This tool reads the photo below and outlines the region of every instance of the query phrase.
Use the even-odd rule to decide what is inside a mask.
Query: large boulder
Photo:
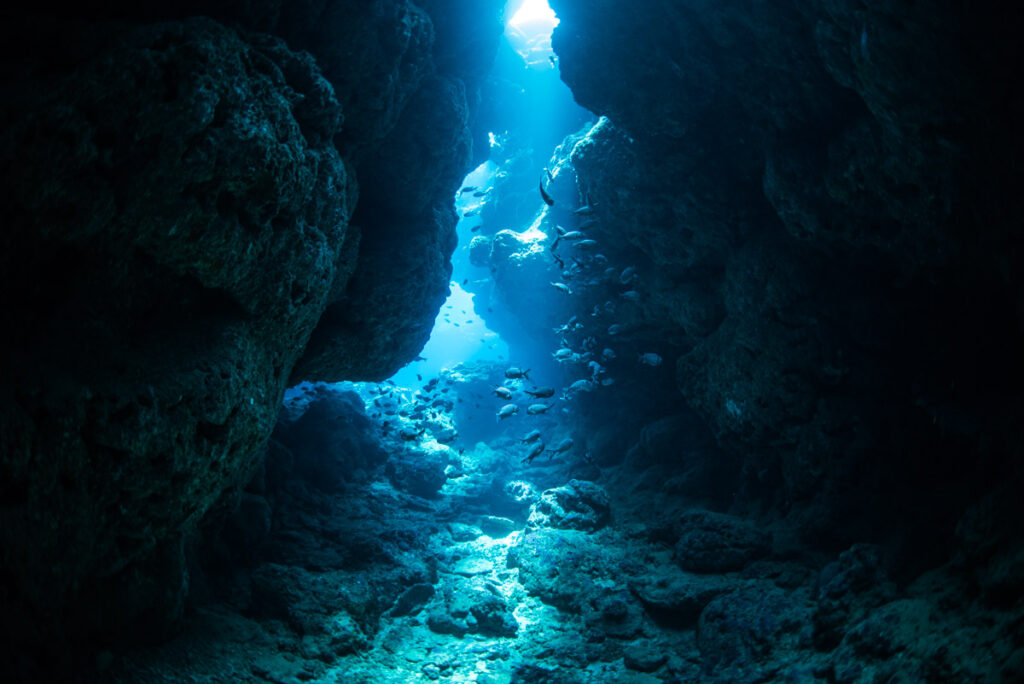
[[[543,491],[537,501],[531,505],[527,523],[528,527],[548,527],[588,531],[595,531],[607,525],[611,517],[608,495],[603,488],[592,482],[575,479],[563,486]]]
[[[741,570],[752,561],[769,554],[771,547],[771,535],[746,521],[723,514],[706,511],[691,511],[682,515],[678,523],[679,537],[674,549],[675,560],[684,570],[702,573],[719,573]]]
[[[273,438],[289,449],[293,457],[292,473],[307,481],[309,485],[328,492],[342,491],[348,484],[363,485],[387,459],[387,454],[373,434],[371,420],[366,416],[362,399],[354,392],[340,392],[321,387],[299,418],[292,421],[279,421]]]

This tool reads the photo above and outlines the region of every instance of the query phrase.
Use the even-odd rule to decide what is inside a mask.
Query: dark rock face
[[[371,424],[364,411],[362,400],[353,393],[323,392],[311,402],[302,416],[293,422],[279,421],[273,436],[293,454],[292,472],[312,486],[329,492],[343,491],[347,483],[363,484],[374,470],[385,462],[387,456],[379,442],[372,437]]]
[[[327,308],[303,358],[295,371],[295,379],[337,380],[359,378],[381,380],[393,374],[428,341],[432,320],[424,314],[437,311],[448,294],[447,282],[451,274],[450,255],[455,246],[455,218],[451,198],[469,164],[471,144],[468,128],[464,85],[455,78],[430,78],[410,104],[398,128],[372,159],[359,174],[369,184],[352,223],[364,227],[358,266],[348,287]],[[417,284],[397,292],[395,282]]]
[[[683,570],[700,573],[719,573],[741,570],[753,560],[768,554],[771,549],[770,535],[744,521],[708,511],[693,511],[683,515],[679,523],[680,535],[675,547],[675,560]]]
[[[1018,94],[1005,95],[1005,79],[1014,77],[1021,61],[995,13],[972,13],[947,5],[808,3],[684,2],[636,10],[618,3],[551,0],[561,20],[553,38],[562,74],[581,104],[608,117],[572,155],[580,188],[589,188],[597,222],[588,230],[609,253],[634,255],[646,299],[642,323],[677,345],[676,380],[688,404],[702,415],[722,446],[741,457],[746,496],[770,499],[797,521],[807,538],[829,543],[871,534],[899,515],[907,525],[925,525],[912,510],[940,511],[942,522],[928,521],[936,550],[975,493],[1019,471],[1019,459],[1004,458],[1020,445],[1007,431],[1011,412],[1020,410],[1021,363],[1018,353],[1021,282],[1014,268],[1014,212],[1005,202],[1021,140],[996,142],[1022,104]],[[969,486],[954,464],[961,458],[985,464]],[[974,52],[970,45],[1000,45],[990,53]]]
[[[4,398],[5,562],[26,608],[51,617],[71,585],[118,578],[149,555],[180,556],[180,532],[194,525],[224,490],[247,481],[273,422],[288,373],[316,322],[335,277],[352,198],[350,175],[330,141],[340,123],[340,108],[313,62],[267,37],[251,43],[213,21],[197,20],[143,28],[124,34],[104,53],[24,107],[34,113],[11,122],[3,149],[12,224],[3,253],[5,291],[24,293],[4,376],[14,380]],[[129,625],[110,625],[76,614],[93,630]],[[144,606],[147,591],[140,587],[135,601]]]
[[[482,66],[465,69],[458,57],[488,58],[496,47],[498,3],[379,2],[133,4],[81,2],[67,20],[17,13],[5,24],[3,134],[0,145],[8,220],[0,264],[3,291],[19,305],[10,307],[0,417],[0,570],[6,583],[3,633],[19,637],[6,645],[46,642],[56,625],[69,640],[161,637],[179,612],[186,581],[183,539],[222,495],[242,487],[257,469],[286,384],[295,379],[385,377],[418,352],[445,292],[453,241],[451,197],[471,158],[470,119]],[[446,23],[449,11],[464,4],[463,22],[481,28],[464,44]],[[258,502],[249,501],[239,529],[262,537]],[[450,42],[436,47],[432,11],[437,11]]]
[[[751,682],[770,680],[778,671],[778,665],[774,661],[778,654],[793,649],[806,639],[807,623],[807,607],[776,588],[769,585],[750,587],[723,595],[713,600],[703,611],[697,630],[697,641],[702,657],[702,668],[705,676],[714,675],[718,681]]]

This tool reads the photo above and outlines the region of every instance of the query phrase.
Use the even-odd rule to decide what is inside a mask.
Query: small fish
[[[529,379],[528,374],[530,371],[530,369],[523,370],[517,367],[511,367],[506,369],[504,373],[505,377],[509,379],[517,379],[522,378]]]
[[[585,205],[573,210],[572,213],[578,215],[584,215],[593,213],[594,209],[592,205]]]
[[[618,334],[623,331],[623,326],[619,324],[612,324],[607,330],[608,335],[614,335]]]
[[[502,407],[497,414],[497,419],[500,421],[512,416],[517,415],[519,410],[517,405],[513,404],[507,404]]]
[[[487,191],[478,191],[473,193],[474,198],[475,197],[483,197],[487,195]]]
[[[543,186],[543,181],[541,181],[539,185],[539,189],[543,200],[548,206],[553,206],[555,202],[553,198],[546,192]]]
[[[536,388],[532,391],[526,389],[525,393],[536,398],[548,398],[554,395],[555,391],[553,388],[547,387],[542,387],[540,388]]]
[[[557,224],[555,224],[555,230],[558,236],[563,236],[565,235],[567,231],[561,226]]]
[[[399,432],[399,436],[406,441],[411,441],[416,439],[426,431],[425,427],[417,431],[407,427],[403,427]]]
[[[416,376],[418,381],[422,381],[422,379],[423,379],[421,374],[417,374]]]
[[[634,290],[631,290],[624,292],[619,295],[621,299],[631,302],[637,302],[640,300],[640,296],[638,292]]]
[[[472,209],[463,212],[462,216],[465,218],[471,217],[477,215],[480,211],[480,207]]]
[[[551,452],[556,454],[565,452],[572,448],[574,444],[574,440],[571,438],[566,438],[553,448],[548,450]]]
[[[590,239],[584,239],[577,242],[575,246],[579,249],[584,250],[589,250],[597,247],[598,243],[594,240]]]
[[[537,442],[531,449],[528,455],[523,459],[523,463],[531,464],[533,460],[545,451],[545,446],[543,442]]]
[[[570,287],[564,283],[558,282],[551,282],[550,284],[557,289],[571,296],[572,292]]]
[[[649,353],[643,353],[638,355],[638,361],[642,364],[653,367],[657,367],[661,365],[663,361],[662,357],[655,353],[647,352]]]
[[[462,283],[463,286],[467,284],[468,282],[468,278],[467,278],[463,280]],[[463,313],[465,313],[464,311]]]
[[[570,231],[565,233],[561,236],[563,240],[569,241],[573,241],[585,239],[586,235],[581,231]]]
[[[621,274],[619,276],[619,281],[623,284],[629,284],[635,277],[636,271],[635,267],[631,266],[622,270]]]
[[[474,225],[470,230],[471,232],[475,232],[479,230],[481,227],[480,223],[476,225]]]
[[[476,190],[477,190],[477,186],[465,186],[461,188],[459,192],[462,193],[472,192]]]
[[[616,354],[613,350],[609,348],[605,348],[602,352],[602,357],[606,360],[611,360],[616,358]]]
[[[592,391],[593,387],[593,383],[589,380],[585,379],[581,379],[574,382],[569,386],[568,391],[571,392]]]
[[[502,399],[511,400],[512,396],[512,391],[508,388],[500,386],[493,388],[492,392],[496,396]]]
[[[524,436],[520,441],[524,443],[528,443],[533,442],[540,438],[541,434],[541,431],[535,429]]]
[[[527,410],[527,414],[532,415],[538,415],[546,413],[551,407],[551,405],[536,403],[528,406]]]

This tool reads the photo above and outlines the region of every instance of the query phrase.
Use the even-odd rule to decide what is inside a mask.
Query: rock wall
[[[299,379],[384,378],[418,352],[447,289],[453,240],[451,198],[471,159],[471,119],[481,72],[496,48],[502,2],[367,2],[81,3],[66,17],[20,11],[5,16],[1,155],[6,219],[0,275],[8,306],[0,413],[0,548],[5,646],[4,662],[24,674],[43,644],[51,664],[71,664],[75,646],[164,637],[178,615],[188,582],[183,541],[213,504],[245,484],[257,466],[287,384]]]
[[[945,3],[771,3],[690,1],[637,7],[609,1],[551,0],[561,21],[552,38],[562,74],[581,104],[611,120],[573,155],[581,191],[588,191],[597,221],[588,230],[610,254],[636,254],[647,323],[680,345],[675,378],[687,403],[701,414],[723,447],[742,458],[742,501],[765,501],[796,524],[805,537],[830,546],[858,538],[897,537],[923,563],[948,553],[952,526],[965,507],[1006,478],[1020,476],[1021,441],[1012,417],[1020,408],[1021,285],[1012,168],[1022,148],[1012,122],[1021,112],[1021,96],[1004,88],[1020,72],[1019,46],[1006,34],[1006,16]]]

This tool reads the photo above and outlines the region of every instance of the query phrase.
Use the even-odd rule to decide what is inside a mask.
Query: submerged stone
[[[418,613],[425,603],[431,599],[434,595],[435,591],[432,585],[420,583],[413,585],[401,594],[389,612],[390,616],[397,617]]]
[[[591,531],[598,530],[610,521],[610,508],[608,496],[604,489],[593,482],[582,480],[571,480],[567,485],[542,492],[539,500],[532,505],[527,523],[531,527],[550,527]]]
[[[465,558],[457,562],[452,568],[453,573],[469,577],[490,573],[493,568],[493,564],[491,561],[477,557]]]
[[[771,536],[748,522],[735,517],[708,511],[692,511],[682,515],[678,521],[679,538],[675,546],[675,558],[680,567],[693,572],[716,573],[740,570],[752,561],[768,554],[771,549]]]

